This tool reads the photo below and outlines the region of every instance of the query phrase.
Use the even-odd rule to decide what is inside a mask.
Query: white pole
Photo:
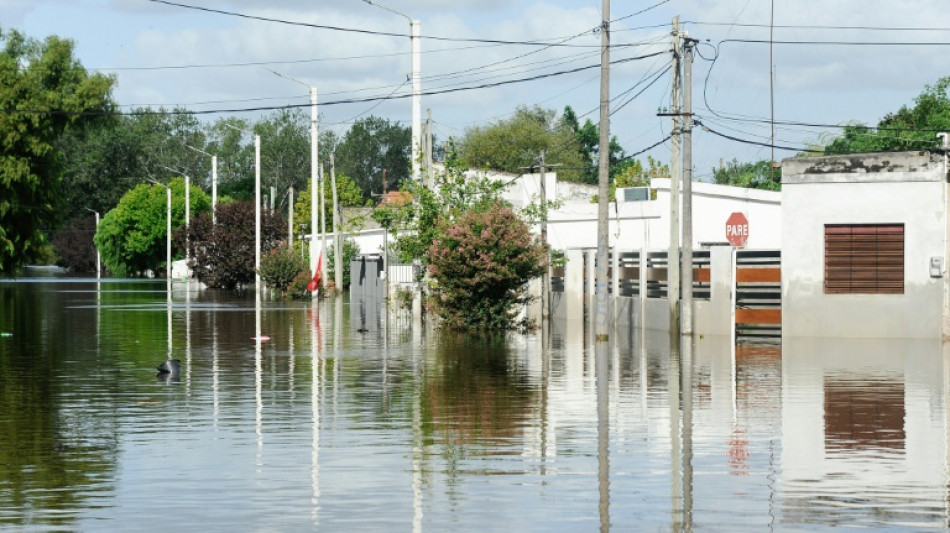
[[[255,262],[254,266],[255,270],[255,288],[258,292],[261,288],[260,270],[261,252],[261,207],[260,186],[261,188],[260,158],[261,142],[260,135],[255,135],[254,139],[255,157]]]
[[[327,254],[326,220],[325,218],[326,202],[323,183],[325,179],[323,167],[320,164],[319,172],[320,178],[319,187],[320,209],[320,232],[322,237],[321,256],[324,258],[321,266],[321,278],[325,284],[328,280],[327,273],[328,267]]]
[[[166,279],[167,291],[170,299],[171,291],[171,275],[172,269],[171,256],[171,212],[172,196],[170,187],[165,186],[166,190],[166,262]]]
[[[185,224],[186,234],[185,243],[185,278],[189,278],[189,268],[188,264],[190,257],[188,231],[190,228],[190,176],[186,173],[184,177],[185,181]]]
[[[420,99],[421,91],[421,49],[420,45],[421,39],[421,25],[419,20],[410,20],[411,34],[412,70],[412,149],[411,154],[412,158],[411,165],[413,181],[418,181],[420,177],[420,150],[421,134],[420,130],[421,116],[421,103]]]
[[[331,152],[330,159],[330,170],[332,194],[333,206],[334,254],[335,252],[334,264],[335,276],[335,292],[338,293],[342,291],[343,279],[342,275],[344,266],[343,264],[342,241],[342,224],[340,218],[338,203],[333,155]]]
[[[96,260],[97,279],[101,277],[101,255],[97,245]],[[95,212],[95,220],[96,232],[100,221],[100,216],[98,212]]]
[[[215,154],[212,158],[212,215],[213,225],[216,225],[216,215],[217,193],[217,157]]]
[[[288,200],[288,245],[292,250],[293,238],[293,213],[294,209],[293,198],[293,189],[292,185],[289,189]]]
[[[315,271],[318,258],[316,251],[316,241],[318,217],[318,197],[319,179],[318,128],[317,87],[310,87],[311,113],[311,217],[310,221],[311,237],[309,248],[310,252],[310,268],[311,276]]]

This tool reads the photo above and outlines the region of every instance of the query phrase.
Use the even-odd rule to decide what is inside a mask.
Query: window
[[[845,294],[849,293],[870,294],[904,294],[904,224],[885,224],[877,225],[867,224],[865,225],[825,225],[825,270],[824,293],[829,294]]]

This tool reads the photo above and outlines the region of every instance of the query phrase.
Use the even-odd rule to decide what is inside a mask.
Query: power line
[[[699,126],[705,131],[726,139],[745,144],[753,145],[782,150],[799,152],[820,153],[825,153],[822,151],[809,149],[776,145],[768,142],[761,142],[744,139],[722,133],[712,129],[694,117],[694,123]]]
[[[788,29],[807,29],[830,30],[851,30],[874,31],[950,31],[950,27],[897,27],[875,26],[857,26],[835,25],[774,25],[773,28]],[[709,26],[728,26],[758,28],[770,28],[769,24],[737,23],[692,21],[685,21],[686,24]]]
[[[600,68],[600,64],[591,64],[565,70],[540,74],[533,76],[467,86],[442,89],[438,90],[423,91],[420,95],[429,96],[489,88],[550,78],[584,71],[596,68]],[[274,106],[264,106],[245,108],[201,110],[173,110],[171,114],[196,115],[202,115],[226,113],[239,113],[269,111],[302,107],[310,107],[309,103]],[[107,111],[71,112],[63,110],[46,110],[4,109],[0,111],[6,114],[43,114],[66,115],[100,115],[111,114]],[[321,106],[374,102],[381,100],[394,100],[408,98],[410,94],[401,94],[383,97],[354,98],[323,102]],[[620,64],[654,57],[667,53],[663,51],[611,61],[611,64]],[[110,112],[119,115],[143,115],[152,111],[138,111]]]
[[[150,2],[186,9],[201,11],[214,14],[236,17],[259,21],[276,23],[294,26],[373,35],[393,37],[412,37],[406,33],[389,32],[322,24],[307,23],[298,21],[259,16],[174,2],[167,0],[146,0]],[[426,35],[422,35],[421,38],[438,41],[461,42],[471,42],[514,45],[537,46],[550,46],[599,48],[600,45],[586,45],[552,44],[546,40],[522,41],[476,38],[462,38]]]

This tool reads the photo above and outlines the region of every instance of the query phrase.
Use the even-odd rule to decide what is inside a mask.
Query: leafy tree
[[[514,325],[515,305],[527,301],[523,291],[528,280],[542,274],[546,260],[547,249],[531,232],[529,226],[515,214],[511,208],[500,202],[496,202],[484,209],[471,209],[464,212],[456,219],[442,218],[438,235],[426,252],[429,272],[435,283],[437,295],[434,299],[436,310],[442,319],[442,324],[451,329],[511,329]]]
[[[581,169],[580,181],[584,183],[593,184],[599,183],[598,170],[600,134],[599,126],[592,123],[590,119],[586,119],[584,125],[580,125],[574,111],[570,106],[566,106],[560,121],[562,126],[568,128],[573,131],[579,145],[582,156],[587,168]],[[618,141],[616,136],[612,136],[609,143],[609,171],[611,179],[615,179],[617,174],[626,166],[620,163],[624,156],[624,151]]]
[[[396,237],[391,249],[403,262],[426,261],[426,252],[439,233],[438,224],[441,219],[454,220],[467,210],[484,210],[501,200],[502,182],[493,181],[484,176],[464,176],[465,167],[453,142],[449,143],[444,173],[435,173],[433,187],[411,181],[405,185],[405,190],[412,196],[412,202],[405,205],[392,205],[380,206],[373,211],[372,218]]]
[[[713,178],[715,183],[725,185],[776,191],[781,189],[781,168],[772,169],[770,160],[762,160],[752,163],[740,163],[734,159],[724,166],[713,169]]]
[[[647,187],[651,186],[652,179],[657,178],[666,179],[670,178],[670,171],[668,165],[662,164],[651,156],[647,156],[647,167],[645,168],[642,161],[634,159],[625,161],[620,167],[609,189],[609,201],[616,201],[616,188],[643,187]],[[597,203],[596,195],[592,200],[592,203]],[[654,195],[651,199],[656,199]]]
[[[536,107],[531,108],[520,106],[512,117],[498,121],[488,126],[478,126],[468,129],[459,144],[459,153],[463,165],[472,168],[488,169],[521,174],[525,167],[535,165],[542,149],[546,151],[546,162],[563,165],[558,172],[559,179],[577,182],[582,181],[584,171],[590,164],[589,159],[585,159],[574,130],[556,119],[556,111]]]
[[[933,148],[937,146],[936,132],[950,130],[950,77],[942,77],[933,86],[929,85],[915,98],[913,107],[903,106],[895,113],[887,114],[874,129],[858,123],[846,126],[842,135],[828,143],[824,148],[826,154],[839,154],[882,151],[895,151]]]
[[[41,42],[27,37],[14,30],[0,31],[0,106],[4,111],[0,116],[0,224],[0,275],[13,275],[18,267],[37,258],[45,241],[42,230],[56,225],[62,213],[61,188],[62,164],[55,146],[57,139],[67,130],[93,120],[86,113],[109,113],[114,107],[111,97],[114,78],[98,74],[90,75],[73,56],[74,43],[52,36]]]
[[[267,171],[262,173],[262,186],[266,190],[261,194],[267,194],[270,187],[275,187],[275,210],[287,212],[287,192],[291,186],[298,191],[305,188],[310,176],[310,165],[311,159],[309,119],[300,108],[293,110],[281,110],[257,122],[254,126],[254,131],[261,136],[261,167]]]
[[[140,274],[149,269],[156,271],[161,264],[168,270],[169,265],[164,265],[166,254],[166,231],[167,201],[165,187],[155,184],[140,184],[122,197],[116,208],[106,213],[94,238],[104,264],[116,276],[123,277]],[[184,225],[184,179],[178,176],[169,183],[172,193],[172,224],[173,230]],[[190,192],[190,212],[193,217],[210,210],[210,198],[199,188],[192,184]],[[173,252],[173,257],[180,257],[180,253]]]
[[[335,163],[337,171],[352,177],[359,186],[364,198],[372,198],[372,194],[382,193],[382,179],[383,169],[387,171],[388,188],[395,191],[409,177],[410,171],[411,143],[411,133],[410,129],[376,116],[370,116],[356,121],[336,148]]]
[[[74,272],[95,272],[96,260],[96,251],[93,238],[96,231],[94,215],[87,212],[86,216],[74,218],[53,236],[52,242],[58,253],[58,264]]]
[[[342,288],[346,288],[350,286],[351,281],[350,262],[360,254],[360,248],[357,242],[353,239],[345,238],[342,243],[343,263]],[[327,251],[328,279],[328,283],[335,279],[335,273],[334,248],[329,246]]]
[[[213,223],[209,212],[193,220],[188,233],[190,249],[190,262],[189,266],[197,279],[212,288],[234,289],[252,283],[255,278],[254,266],[255,254],[255,211],[253,202],[238,201],[217,206],[217,224]],[[286,228],[285,223],[265,209],[261,215],[261,247],[264,254],[278,246]],[[177,241],[181,244],[185,235],[179,234]]]
[[[345,207],[360,207],[366,203],[356,182],[344,174],[336,173],[336,180],[339,205]],[[307,189],[301,192],[295,203],[294,210],[294,219],[298,226],[306,233],[311,233],[311,191],[309,182]],[[324,212],[325,218],[325,227],[328,232],[333,230],[332,195],[332,185],[328,176],[323,180],[324,198],[327,203],[327,207]]]

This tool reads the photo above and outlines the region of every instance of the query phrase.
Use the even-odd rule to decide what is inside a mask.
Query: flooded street
[[[502,337],[451,335],[413,326],[408,315],[341,298],[317,303],[284,301],[198,289],[176,281],[169,305],[163,280],[25,279],[0,284],[0,339],[0,531],[756,531],[819,531],[847,525],[888,530],[946,529],[950,523],[948,424],[949,360],[940,341],[785,339],[782,346],[732,346],[728,338],[699,337],[672,350],[667,332],[617,332],[603,355],[608,370],[598,378],[596,354],[581,324],[557,323],[548,331]],[[179,375],[158,376],[155,366],[170,357],[182,360]]]

